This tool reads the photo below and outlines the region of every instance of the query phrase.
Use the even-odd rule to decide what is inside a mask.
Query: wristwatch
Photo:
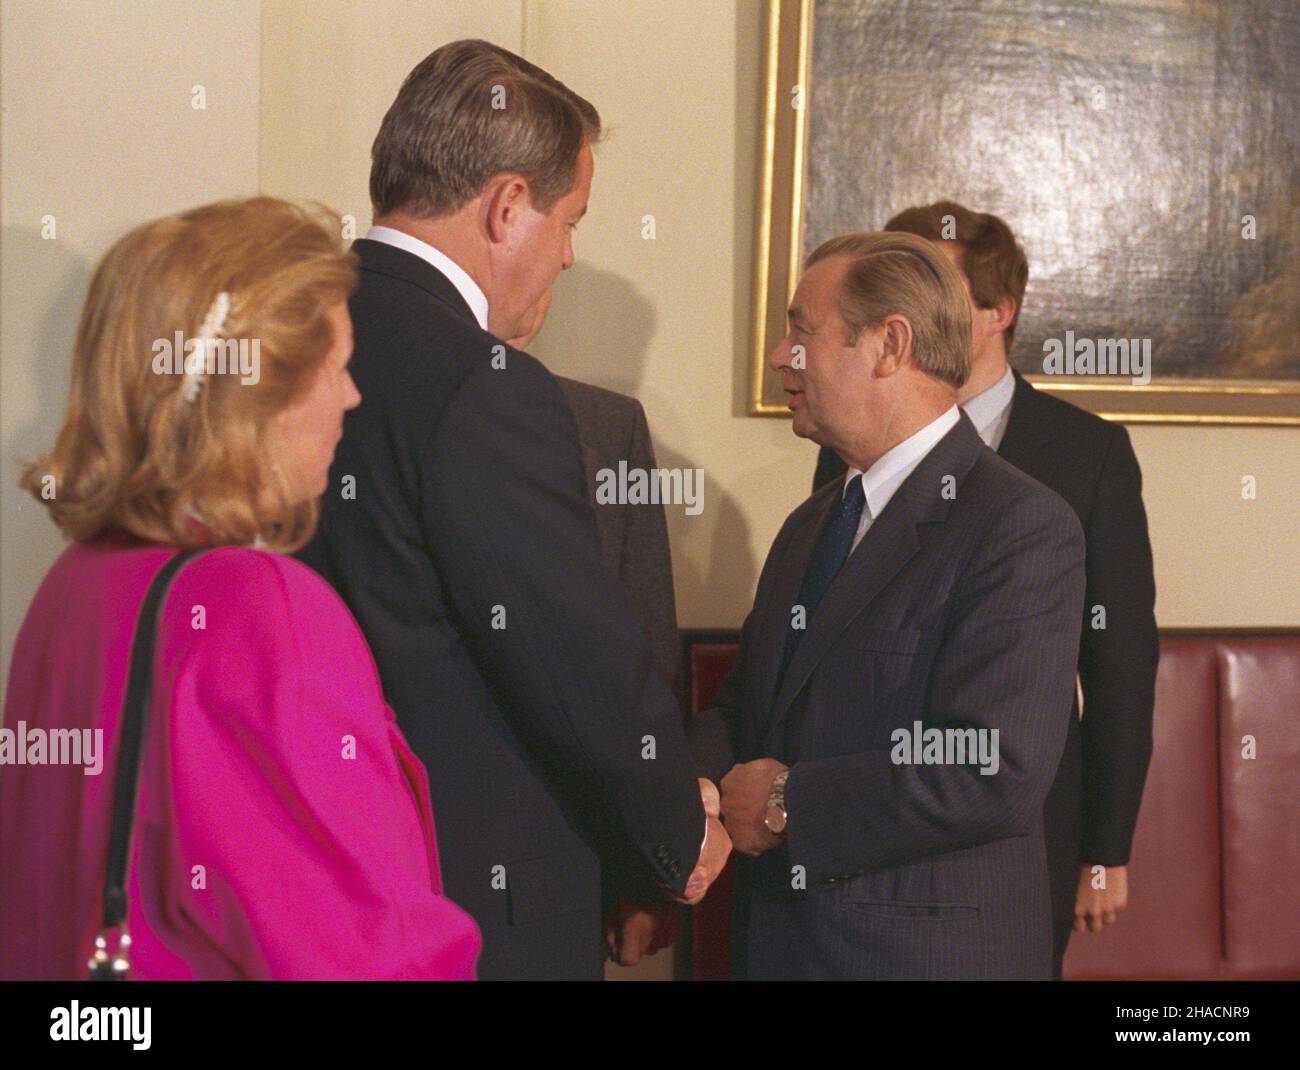
[[[790,771],[785,769],[775,777],[770,788],[764,819],[764,826],[776,836],[783,836],[786,830],[787,814],[785,807],[785,787]]]

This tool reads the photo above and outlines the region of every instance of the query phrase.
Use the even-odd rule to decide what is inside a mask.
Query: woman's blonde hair
[[[67,416],[51,453],[28,467],[20,484],[46,505],[64,534],[81,541],[121,532],[177,546],[261,543],[274,550],[293,551],[310,539],[318,518],[318,503],[295,501],[266,446],[270,418],[300,398],[322,366],[333,340],[325,309],[350,295],[357,278],[355,259],[342,245],[340,217],[322,206],[303,208],[267,196],[219,202],[147,223],[128,233],[107,252],[94,273],[76,336]],[[167,357],[174,340],[197,338],[223,292],[229,295],[229,310],[218,333],[222,340],[239,340],[256,355],[254,375],[218,374],[210,357],[207,376],[189,383]],[[190,522],[196,512],[207,532]]]

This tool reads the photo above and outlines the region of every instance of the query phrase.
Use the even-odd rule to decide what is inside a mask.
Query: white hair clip
[[[230,308],[231,300],[229,292],[223,291],[218,294],[209,308],[200,329],[195,352],[186,357],[182,391],[184,399],[191,404],[195,401],[206,375],[208,353],[211,342],[220,335]]]

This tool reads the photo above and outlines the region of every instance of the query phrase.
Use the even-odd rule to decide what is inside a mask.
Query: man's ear
[[[885,320],[881,354],[876,366],[876,375],[891,375],[900,370],[912,354],[913,336],[911,325],[905,317],[900,315],[892,315]]]
[[[1016,317],[1017,305],[1013,297],[1004,297],[994,308],[988,310],[991,314],[990,325],[995,333],[1003,333],[1008,329]]]
[[[531,195],[527,180],[517,173],[505,172],[491,178],[483,191],[484,225],[490,242],[502,243],[519,219],[523,208],[531,206]]]

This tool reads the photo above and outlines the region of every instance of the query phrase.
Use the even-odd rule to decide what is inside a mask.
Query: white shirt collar
[[[488,319],[488,301],[482,290],[460,266],[439,250],[425,242],[405,232],[382,226],[372,226],[365,235],[365,239],[381,242],[409,252],[423,259],[444,275],[463,297],[481,328],[486,331]]]
[[[1008,364],[1003,374],[994,384],[962,405],[978,432],[984,437],[986,431],[1001,417],[1012,402],[1015,389],[1015,382],[1012,370]]]
[[[849,468],[842,488],[846,490],[850,481],[861,476],[867,505],[872,518],[879,517],[894,494],[915,468],[934,447],[960,420],[960,412],[955,404],[940,416],[894,447],[874,462],[865,473],[859,468]]]

